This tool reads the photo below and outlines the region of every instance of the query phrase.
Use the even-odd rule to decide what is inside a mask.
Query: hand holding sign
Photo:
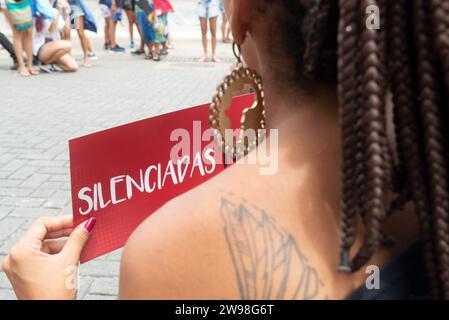
[[[143,120],[73,139],[69,141],[70,153],[73,216],[75,225],[93,216],[97,219],[96,231],[92,235],[81,257],[81,262],[85,262],[123,246],[130,235],[141,222],[168,201],[207,180],[222,171],[221,156],[215,148],[212,135],[209,131],[208,104],[191,108]],[[229,113],[232,125],[238,127],[242,110],[254,101],[252,94],[234,98],[232,108]]]

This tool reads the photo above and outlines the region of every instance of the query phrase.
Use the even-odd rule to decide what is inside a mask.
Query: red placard
[[[212,139],[204,140],[203,133],[209,129],[209,104],[198,106],[138,121],[73,139],[69,141],[72,200],[74,222],[75,226],[93,216],[98,220],[95,229],[81,256],[81,264],[123,246],[131,234],[141,222],[168,201],[209,179],[223,170],[223,165],[217,162],[215,166],[205,154],[210,148]],[[234,128],[238,127],[242,110],[252,104],[254,97],[252,93],[234,98],[228,115]],[[188,161],[181,153],[176,159],[171,159],[172,148],[186,141],[178,135],[177,140],[170,139],[173,133],[185,133],[190,137]]]

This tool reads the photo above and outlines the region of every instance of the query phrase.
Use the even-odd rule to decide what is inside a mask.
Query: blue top
[[[53,20],[56,18],[56,14],[52,6],[48,0],[31,0],[31,4],[32,14],[34,18],[39,12],[40,17],[43,19]]]
[[[56,13],[57,13],[51,3],[47,0],[31,0],[31,4],[32,14],[34,18],[38,14],[43,19],[54,20],[56,17]],[[78,5],[84,14],[84,28],[93,32],[97,32],[97,28],[95,19],[91,11],[84,2],[83,0],[70,0],[69,3],[73,5]],[[53,4],[56,5],[56,2]]]
[[[34,18],[38,13],[42,19],[54,20],[56,18],[56,14],[54,8],[51,3],[47,0],[31,0],[31,4],[32,14]],[[83,0],[70,0],[69,3],[73,5],[78,5],[84,14],[84,28],[91,31],[96,33],[97,31],[96,21],[92,12],[86,5]],[[56,5],[56,2],[53,4]]]

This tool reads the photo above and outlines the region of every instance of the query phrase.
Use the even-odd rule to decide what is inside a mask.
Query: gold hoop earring
[[[228,155],[232,156],[233,162],[242,156],[246,155],[259,144],[263,136],[262,132],[265,127],[265,108],[264,91],[261,77],[253,70],[242,65],[240,45],[234,42],[233,47],[234,54],[237,59],[237,66],[219,85],[210,105],[210,114],[209,119],[211,127],[214,132],[215,142],[224,154],[225,160]],[[241,126],[238,137],[227,141],[226,130],[232,129],[230,120],[225,112],[230,108],[234,92],[242,92],[249,87],[251,88],[255,95],[255,100],[251,106],[244,109],[241,116],[240,125]],[[255,139],[249,140],[245,133],[248,129],[252,129],[255,134]]]

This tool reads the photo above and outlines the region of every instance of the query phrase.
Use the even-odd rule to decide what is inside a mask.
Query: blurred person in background
[[[110,46],[109,50],[114,53],[124,53],[125,49],[117,44],[116,41],[116,31],[117,23],[122,21],[123,5],[123,0],[111,0],[110,8],[111,18],[109,33]]]
[[[83,52],[83,64],[86,68],[91,66],[90,60],[97,60],[97,55],[93,52],[90,40],[89,39],[84,30],[88,30],[96,33],[97,29],[95,19],[90,9],[86,5],[83,0],[68,0],[70,6],[71,28],[76,29],[80,41]],[[70,33],[68,33],[69,39],[70,41]]]
[[[104,19],[104,48],[105,50],[109,50],[111,45],[110,36],[111,21],[112,17],[111,12],[111,0],[99,0],[99,7],[102,15]]]
[[[157,16],[157,22],[158,24],[156,28],[156,40],[159,44],[161,50],[160,53],[162,55],[168,55],[168,48],[167,44],[169,37],[168,14],[171,12],[175,12],[169,0],[153,0],[154,4],[155,11]]]
[[[72,45],[70,41],[61,39],[61,33],[65,26],[65,22],[63,18],[64,2],[59,0],[54,1],[42,0],[32,0],[33,8],[33,52],[35,59],[39,64],[42,71],[50,73],[62,70],[68,72],[74,72],[78,70],[78,64],[71,55]]]
[[[18,65],[18,70],[20,75],[26,77],[39,74],[39,72],[33,68],[33,58],[32,51],[33,53],[32,40],[32,12],[30,0],[12,1],[14,0],[5,0],[6,8],[6,17],[12,28],[13,34],[13,46]],[[27,57],[27,64],[26,66],[22,55],[24,49]]]
[[[198,62],[205,62],[209,61],[208,52],[207,29],[209,20],[210,33],[211,35],[211,42],[212,56],[211,58],[213,62],[217,62],[221,61],[216,57],[216,39],[217,17],[220,15],[219,0],[198,0],[198,13],[200,21],[202,35],[203,57]]]
[[[123,8],[127,16],[129,25],[130,43],[130,48],[133,49],[135,48],[134,35],[134,25],[136,25],[140,38],[141,41],[140,46],[141,50],[144,47],[144,43],[142,37],[141,31],[136,17],[135,11],[135,0],[124,0],[123,3]],[[137,50],[132,53],[136,55],[136,51],[141,51]]]
[[[8,52],[10,56],[13,61],[13,65],[11,66],[11,70],[17,70],[18,66],[17,61],[17,59],[15,55],[13,45],[7,37],[0,30],[0,45]],[[5,13],[6,9],[6,5],[4,1],[5,0],[0,0],[0,13],[3,12]]]
[[[148,49],[148,55],[144,55],[146,60],[153,60],[152,44],[155,38],[155,34],[151,24],[148,17],[154,10],[154,6],[150,0],[137,0],[135,3],[135,13],[139,26],[144,45],[147,45]],[[144,46],[142,48],[131,53],[136,55],[145,54]]]
[[[223,43],[227,43],[230,42],[230,34],[231,30],[229,22],[227,17],[225,13],[224,4],[224,0],[220,0],[220,10],[222,14],[222,23],[221,27],[222,37],[222,41]]]

